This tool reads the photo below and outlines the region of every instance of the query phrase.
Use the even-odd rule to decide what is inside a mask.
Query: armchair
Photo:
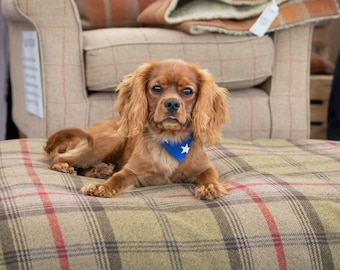
[[[83,128],[97,121],[115,115],[114,106],[116,95],[113,91],[124,75],[134,71],[137,66],[152,59],[181,58],[190,62],[197,62],[203,67],[211,71],[217,83],[230,89],[230,123],[223,127],[224,136],[247,139],[266,138],[288,138],[293,139],[309,137],[309,63],[312,28],[311,24],[286,29],[263,37],[210,34],[199,36],[192,36],[175,30],[156,28],[109,28],[84,31],[76,4],[71,0],[62,1],[42,0],[35,1],[11,0],[4,0],[2,7],[9,24],[11,51],[10,55],[13,98],[13,118],[20,131],[28,137],[44,137],[61,128],[75,126]],[[43,118],[27,113],[25,104],[22,51],[22,31],[37,31],[39,47],[43,105]]]

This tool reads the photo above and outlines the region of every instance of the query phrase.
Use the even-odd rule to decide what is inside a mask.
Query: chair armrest
[[[66,115],[80,115],[88,114],[89,108],[85,85],[82,34],[82,30],[78,11],[74,1],[70,0],[61,1],[49,0],[2,0],[2,7],[3,12],[8,21],[9,27],[11,53],[10,51],[11,74],[13,106],[13,118],[21,132],[30,137],[45,137],[53,131],[49,129],[48,121],[53,113],[54,127],[62,128],[73,124],[76,120]],[[26,112],[25,103],[22,56],[22,31],[37,31],[39,47],[43,98],[43,119]],[[83,119],[84,123],[77,123],[81,127],[85,127],[89,124]]]
[[[272,78],[264,87],[269,94],[272,123],[272,130],[271,138],[305,139],[310,137],[310,100],[309,96],[310,90],[310,70],[311,42],[314,24],[310,23],[305,25],[297,26],[287,29],[275,32],[273,38],[275,55]]]

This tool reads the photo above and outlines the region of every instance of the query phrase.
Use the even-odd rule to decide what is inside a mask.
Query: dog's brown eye
[[[184,96],[191,96],[193,94],[193,90],[192,89],[187,87],[188,88],[183,89],[182,94]]]
[[[160,85],[156,85],[151,88],[151,89],[154,93],[159,94],[162,92],[162,89]]]

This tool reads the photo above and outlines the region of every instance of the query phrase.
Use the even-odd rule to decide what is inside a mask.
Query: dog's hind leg
[[[77,169],[78,174],[84,176],[93,178],[106,179],[113,175],[114,171],[114,165],[110,163],[106,164],[108,163],[100,162],[102,163],[97,164],[90,168],[84,169]]]

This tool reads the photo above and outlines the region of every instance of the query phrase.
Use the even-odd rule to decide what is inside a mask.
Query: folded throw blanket
[[[339,17],[339,9],[336,0],[253,0],[158,0],[145,9],[138,17],[139,23],[148,26],[159,26],[161,25],[179,29],[192,34],[201,34],[207,32],[214,32],[243,35],[250,34],[249,30],[263,10],[268,6],[274,2],[280,7],[278,16],[274,21],[269,29],[270,32],[300,24],[315,22],[322,20]]]

